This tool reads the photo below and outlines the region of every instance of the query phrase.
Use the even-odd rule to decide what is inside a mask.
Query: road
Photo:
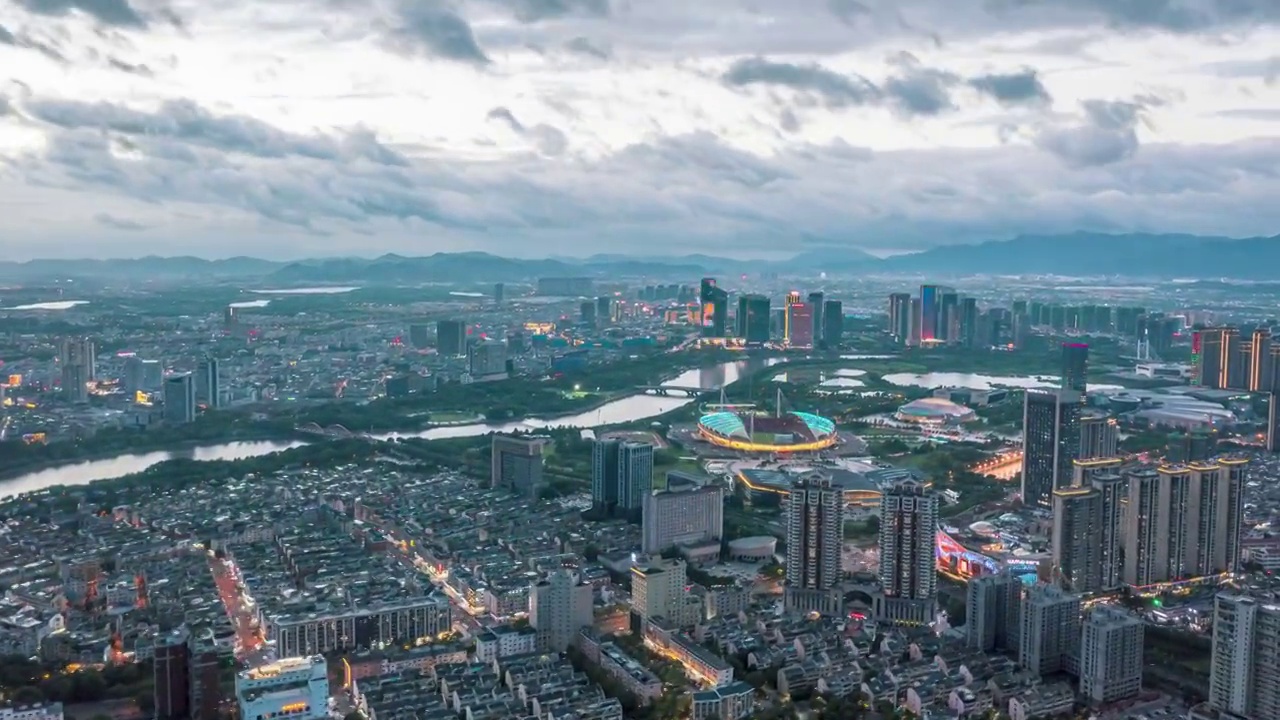
[[[214,558],[210,564],[219,595],[236,630],[236,643],[235,652],[237,659],[251,666],[262,664],[272,659],[270,650],[256,626],[256,616],[251,607],[244,602],[236,582],[234,568],[225,560]]]

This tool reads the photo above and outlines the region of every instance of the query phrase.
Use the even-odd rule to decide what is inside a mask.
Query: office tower
[[[722,338],[727,337],[728,292],[718,287],[714,278],[703,278],[700,285],[700,297],[702,329],[703,337]]]
[[[905,344],[912,347],[919,346],[922,341],[922,315],[923,311],[922,300],[919,298],[912,298],[910,302],[909,315],[910,325],[909,330]]]
[[[238,316],[237,309],[234,305],[229,305],[224,308],[224,315],[223,324],[225,329],[230,330],[234,330],[238,324]]]
[[[824,304],[825,300],[823,292],[810,292],[807,297],[807,304],[810,309],[812,319],[812,323],[810,335],[811,339],[811,343],[814,347],[818,347],[822,345],[824,339],[822,334],[825,327],[824,322]]]
[[[790,609],[834,615],[840,612],[842,601],[839,585],[842,579],[841,558],[845,506],[841,489],[833,484],[831,477],[819,472],[799,478],[788,495],[786,512],[787,534],[787,553],[785,591],[785,606]]]
[[[221,403],[221,394],[219,362],[215,357],[205,357],[198,363],[196,375],[196,403],[202,403],[208,408],[218,408]]]
[[[1248,462],[1242,459],[1223,458],[1214,462],[1134,470],[1126,474],[1128,496],[1123,540],[1124,552],[1124,583],[1139,587],[1157,583],[1203,577],[1238,570],[1243,500]]]
[[[295,718],[299,720],[318,720],[329,717],[329,687],[327,661],[319,654],[307,657],[289,657],[264,665],[240,671],[236,676],[236,695],[242,720],[268,720],[274,718]]]
[[[491,488],[506,488],[525,497],[536,498],[542,489],[543,479],[543,449],[547,438],[494,434],[491,444]]]
[[[1078,593],[1092,593],[1102,588],[1101,542],[1102,520],[1101,493],[1091,487],[1056,488],[1053,492],[1053,524],[1051,544],[1053,581],[1067,591]]]
[[[966,297],[961,299],[959,313],[959,335],[958,340],[965,348],[973,348],[986,345],[978,342],[978,322],[979,316],[976,298]]]
[[[604,439],[593,441],[592,464],[592,490],[593,506],[609,512],[619,510],[630,516],[638,517],[642,514],[645,498],[652,493],[653,445],[615,439]]]
[[[1198,331],[1199,347],[1196,347],[1196,336],[1193,336],[1193,355],[1198,348],[1198,372],[1196,384],[1202,387],[1212,389],[1223,389],[1227,364],[1223,359],[1224,347],[1224,328],[1205,328]]]
[[[643,527],[642,552],[649,554],[658,554],[677,546],[696,546],[719,542],[723,535],[723,515],[724,493],[720,485],[699,485],[683,482],[669,474],[666,490],[652,492],[643,499],[642,523]]]
[[[1280,672],[1280,606],[1265,600],[1246,596],[1222,593],[1215,598],[1210,678],[1209,706],[1215,710],[1243,718],[1280,718],[1280,685],[1275,681]]]
[[[959,339],[959,316],[960,302],[959,295],[953,290],[949,289],[940,293],[938,301],[937,340],[955,344]]]
[[[906,344],[911,334],[912,321],[911,317],[912,309],[912,299],[910,293],[894,293],[889,296],[889,333],[892,338],[899,343]]]
[[[969,646],[984,652],[1002,651],[1007,652],[1018,652],[1019,648],[1017,641],[1023,584],[1020,578],[1009,573],[972,577],[966,584],[966,639]]]
[[[791,310],[792,306],[802,303],[799,291],[789,291],[784,299],[783,314],[783,341],[790,344],[794,330],[792,320],[792,314]]]
[[[1122,556],[1124,521],[1123,505],[1126,494],[1125,480],[1119,472],[1098,472],[1092,474],[1088,483],[1098,495],[1098,526],[1095,537],[1099,579],[1101,590],[1110,590],[1119,587],[1122,582]]]
[[[1265,446],[1267,451],[1273,453],[1280,451],[1280,394],[1274,391],[1268,394],[1268,414],[1266,444]]]
[[[234,663],[234,648],[219,643],[214,637],[212,629],[204,629],[197,634],[193,634],[189,641],[190,658],[189,669],[189,707],[192,720],[215,720],[220,717],[220,711],[226,694],[223,687],[223,670]]]
[[[591,326],[595,326],[597,318],[596,315],[596,303],[589,301],[580,303],[580,322],[585,325]]]
[[[767,296],[750,294],[739,297],[738,314],[738,335],[751,345],[762,345],[768,343],[771,337],[770,318],[770,300]]]
[[[62,393],[70,400],[77,403],[87,403],[89,398],[88,384],[96,379],[96,349],[93,341],[83,338],[69,338],[61,340],[59,356]]]
[[[1081,634],[1081,598],[1055,586],[1045,585],[1028,588],[1022,601],[1019,662],[1022,667],[1043,676],[1071,668],[1076,662]]]
[[[1113,418],[1102,415],[1089,415],[1079,418],[1080,434],[1080,448],[1077,460],[1088,460],[1114,457],[1118,454],[1119,434],[1118,422]]]
[[[1075,391],[1083,396],[1087,389],[1089,345],[1081,343],[1063,343],[1061,348],[1062,356],[1062,376],[1061,387],[1065,390]]]
[[[1252,392],[1270,392],[1273,388],[1273,371],[1271,363],[1273,359],[1271,335],[1269,329],[1260,328],[1253,331],[1250,344],[1251,355],[1249,361],[1250,366],[1248,388]]]
[[[701,617],[701,604],[698,597],[685,591],[688,585],[686,563],[681,559],[653,559],[648,562],[631,567],[631,601],[633,631],[638,630],[644,621],[660,617],[678,628],[696,624]]]
[[[1079,453],[1080,438],[1079,419],[1081,405],[1079,393],[1067,390],[1051,391],[1027,390],[1024,401],[1023,440],[1024,457],[1021,484],[1022,501],[1028,505],[1050,509],[1053,489],[1070,486],[1073,475],[1073,463]]]
[[[879,551],[879,571],[882,596],[876,598],[876,617],[893,622],[927,624],[934,620],[937,583],[935,549],[938,521],[938,496],[918,481],[904,481],[884,491],[880,503]]]
[[[505,285],[502,283],[495,283],[493,287],[493,300],[496,305],[503,305],[505,301]]]
[[[934,285],[922,285],[920,288],[919,339],[922,343],[938,340],[938,329],[940,297],[944,289]]]
[[[196,389],[194,379],[191,374],[181,374],[171,376],[165,379],[163,396],[164,404],[164,410],[163,415],[166,422],[172,424],[183,424],[193,422],[196,417]]]
[[[484,339],[469,346],[467,350],[469,373],[474,377],[482,377],[506,374],[507,349],[506,345],[502,340]]]
[[[563,652],[568,648],[582,628],[591,626],[593,622],[593,590],[591,585],[580,583],[575,575],[566,569],[551,572],[545,580],[534,583],[529,592],[529,624],[537,633],[538,651],[543,652]]]
[[[595,318],[597,326],[605,326],[612,325],[615,321],[615,298],[608,296],[601,296],[596,298],[595,303]]]
[[[1242,389],[1247,388],[1247,380],[1249,372],[1248,364],[1249,354],[1241,346],[1242,341],[1238,329],[1233,327],[1222,328],[1221,335],[1221,366],[1219,372],[1219,389]]]
[[[430,326],[424,323],[409,324],[409,339],[412,346],[417,349],[425,349],[431,346]]]
[[[437,353],[442,356],[459,356],[465,354],[467,338],[466,325],[462,320],[441,320],[436,322],[437,340]]]
[[[154,696],[155,702],[154,717],[158,720],[184,720],[191,716],[190,699],[191,654],[188,644],[188,633],[184,627],[157,638],[153,651]]]
[[[1111,703],[1137,695],[1141,689],[1143,665],[1143,621],[1116,607],[1100,606],[1092,612],[1083,624],[1080,647],[1079,668],[1080,692],[1095,704]]]
[[[838,347],[843,341],[844,324],[843,305],[840,300],[827,300],[824,304],[822,313],[823,323],[822,339],[823,347],[830,348]]]
[[[788,342],[793,347],[813,347],[814,341],[812,333],[813,327],[812,306],[805,303],[795,303],[787,306],[788,318],[788,324],[790,331]]]

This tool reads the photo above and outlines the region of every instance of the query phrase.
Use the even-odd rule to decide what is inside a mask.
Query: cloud
[[[552,126],[544,124],[539,124],[529,127],[520,122],[510,110],[504,107],[497,107],[490,110],[487,115],[488,119],[500,121],[515,134],[531,142],[541,154],[549,156],[557,156],[563,154],[568,148],[568,139],[563,132]]]
[[[849,25],[853,25],[859,20],[871,15],[872,11],[868,6],[858,0],[827,0],[827,7],[830,12],[843,22]]]
[[[125,28],[147,28],[147,22],[127,0],[15,0],[15,2],[31,12],[51,16],[63,16],[76,11],[86,14],[102,24]]]
[[[451,6],[443,0],[399,0],[397,7],[395,23],[389,32],[391,47],[405,54],[430,56],[487,66],[491,60],[480,47],[470,24]]]
[[[0,44],[15,46],[18,44],[15,36],[6,28],[2,25],[0,25]]]
[[[980,92],[993,98],[1002,104],[1011,105],[1025,104],[1030,105],[1046,105],[1052,102],[1052,97],[1034,69],[1027,68],[1018,72],[1003,74],[988,74],[970,78],[967,83]]]
[[[94,215],[94,220],[101,225],[112,229],[128,231],[141,231],[151,229],[151,225],[146,224],[133,220],[118,217],[105,213],[99,213]]]
[[[167,101],[153,112],[146,112],[107,102],[92,103],[70,100],[37,99],[25,103],[26,110],[35,119],[66,129],[88,128],[112,131],[136,138],[146,138],[158,141],[171,140],[230,153],[270,158],[294,155],[325,160],[361,159],[384,165],[406,165],[405,158],[379,142],[373,134],[365,130],[352,131],[340,136],[324,135],[307,136],[284,131],[254,118],[236,115],[216,115],[188,100]]]
[[[123,61],[116,58],[108,58],[107,63],[108,67],[121,72],[146,77],[153,77],[154,73],[151,68],[144,64],[134,64]]]
[[[1081,103],[1085,122],[1063,126],[1050,126],[1039,131],[1034,139],[1036,145],[1074,166],[1094,166],[1111,164],[1130,158],[1139,150],[1137,128],[1147,110],[1162,103],[1156,98],[1136,98],[1130,101],[1112,100],[1086,100]]]
[[[771,61],[761,57],[738,59],[722,76],[722,81],[731,86],[742,87],[754,85],[781,86],[816,95],[829,107],[841,107],[871,103],[879,99],[880,94],[875,85],[868,80],[859,76],[846,76],[827,69],[815,63],[797,64]]]
[[[923,66],[912,54],[901,54],[893,61],[900,69],[897,74],[887,79],[882,87],[882,91],[899,113],[907,116],[922,115],[936,115],[954,108],[950,92],[960,81],[960,77],[952,73]]]
[[[565,43],[565,48],[573,53],[587,56],[602,60],[609,60],[613,54],[609,48],[600,46],[595,44],[586,37],[579,36],[572,39]]]
[[[608,17],[611,12],[609,0],[495,0],[500,4],[510,9],[521,22],[532,23],[569,16]]]

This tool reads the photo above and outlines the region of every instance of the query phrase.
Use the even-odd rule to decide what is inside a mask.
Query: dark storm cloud
[[[1084,123],[1044,128],[1035,137],[1035,144],[1073,166],[1095,166],[1112,164],[1133,157],[1140,147],[1136,127],[1143,121],[1145,110],[1163,103],[1157,98],[1136,98],[1130,101],[1112,100],[1087,100],[1080,103],[1084,114]]]
[[[107,25],[130,28],[146,28],[147,22],[127,0],[14,0],[21,6],[33,13],[51,16],[62,16],[74,11],[80,11]]]
[[[991,97],[1003,104],[1011,105],[1024,104],[1046,104],[1052,101],[1050,94],[1034,69],[1027,68],[1019,72],[1004,74],[989,74],[970,78],[967,83],[978,91]]]
[[[601,60],[607,60],[611,58],[612,53],[607,47],[603,47],[594,43],[585,37],[580,36],[571,39],[565,43],[565,48],[571,52],[581,55],[592,57]]]
[[[368,131],[357,131],[337,138],[325,135],[308,136],[287,132],[251,117],[234,115],[215,115],[189,100],[167,101],[154,112],[139,111],[117,104],[42,99],[27,102],[25,106],[31,117],[66,129],[89,128],[111,131],[136,138],[160,138],[226,152],[270,158],[294,155],[326,160],[361,159],[384,165],[406,165],[405,158],[383,145]]]
[[[424,55],[483,65],[491,62],[477,42],[473,29],[465,18],[443,0],[401,0],[397,6],[395,26],[389,31],[389,38],[394,48],[407,54]]]
[[[818,95],[828,106],[835,107],[866,104],[880,99],[880,92],[872,82],[859,76],[846,76],[827,69],[817,64],[797,64],[770,61],[762,57],[752,57],[738,60],[722,75],[722,81],[730,86],[743,87],[753,85],[783,86],[799,91]]]
[[[494,0],[511,11],[519,21],[526,23],[532,23],[571,16],[606,17],[612,12],[609,0]]]

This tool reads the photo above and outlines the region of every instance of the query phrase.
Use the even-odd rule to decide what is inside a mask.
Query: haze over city
[[[1280,226],[1277,121],[1280,4],[1267,0],[823,1],[784,2],[564,0],[192,2],[188,0],[6,0],[0,18],[0,230],[7,258],[249,254],[272,258],[475,250],[518,256],[705,252],[764,258],[788,250],[860,247],[883,253],[1034,233],[1150,231],[1235,236],[1271,235]]]

